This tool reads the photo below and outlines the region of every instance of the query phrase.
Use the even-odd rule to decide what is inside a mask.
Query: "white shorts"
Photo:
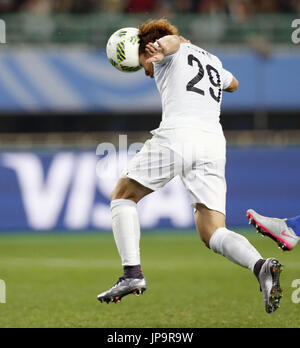
[[[186,189],[190,196],[193,208],[198,203],[203,204],[208,208],[226,214],[226,184],[225,175],[226,153],[226,142],[223,133],[217,134],[199,131],[198,129],[186,128],[185,129],[165,130],[158,130],[153,132],[153,137],[145,143],[141,150],[129,163],[124,175],[138,182],[144,186],[154,191],[160,189],[176,176],[179,175]]]

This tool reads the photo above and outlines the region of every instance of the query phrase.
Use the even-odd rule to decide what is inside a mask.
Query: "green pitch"
[[[273,256],[279,259],[284,266],[282,277],[282,285],[284,292],[280,310],[271,315],[266,314],[258,284],[251,272],[231,263],[224,258],[208,250],[200,241],[196,233],[191,231],[171,232],[143,232],[142,241],[142,265],[149,287],[143,296],[128,295],[118,304],[100,304],[96,299],[97,294],[111,287],[122,274],[119,258],[111,234],[31,235],[0,235],[0,278],[6,282],[6,304],[0,304],[0,327],[53,327],[146,328],[253,327],[300,327],[300,304],[292,302],[292,294],[296,289],[292,287],[292,281],[300,278],[300,247],[291,252],[282,253],[272,241],[250,232],[246,235],[265,257]]]

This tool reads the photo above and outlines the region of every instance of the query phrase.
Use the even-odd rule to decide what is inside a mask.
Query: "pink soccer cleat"
[[[255,227],[257,231],[263,235],[267,236],[274,240],[282,250],[286,251],[286,250],[290,251],[296,246],[300,238],[296,236],[296,235],[292,229],[288,227],[284,219],[273,218],[267,217],[260,215],[252,209],[247,210],[247,217],[249,220],[249,224],[251,224]]]

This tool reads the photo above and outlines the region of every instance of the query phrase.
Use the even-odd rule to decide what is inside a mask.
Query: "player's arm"
[[[229,92],[231,93],[236,91],[238,89],[239,85],[239,81],[233,76],[232,82],[230,84],[227,88],[223,89],[224,91]]]
[[[238,89],[239,85],[239,83],[237,79],[235,78],[231,72],[223,68],[221,73],[223,78],[223,91],[230,92],[234,92]]]
[[[146,62],[148,63],[159,62],[163,60],[165,56],[171,55],[175,53],[179,50],[181,41],[179,37],[175,35],[168,35],[161,38],[154,43],[148,43],[145,50],[147,54],[149,57]]]

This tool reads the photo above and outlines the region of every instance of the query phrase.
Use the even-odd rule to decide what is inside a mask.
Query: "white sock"
[[[139,247],[140,239],[140,227],[136,203],[131,200],[123,199],[118,199],[111,202],[112,222],[112,228],[115,240],[122,262],[122,266],[129,266],[140,265],[140,251]]]
[[[226,228],[219,228],[212,236],[209,244],[211,249],[215,252],[222,255],[228,259],[233,262],[249,269],[253,271],[255,265],[258,260],[263,258],[259,253],[250,243],[246,238],[239,234],[231,231]]]

